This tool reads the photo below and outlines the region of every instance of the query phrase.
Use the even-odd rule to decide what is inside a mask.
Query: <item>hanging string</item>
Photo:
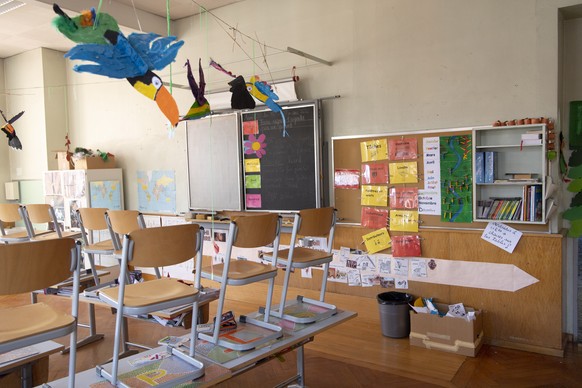
[[[136,18],[140,32],[143,32],[139,18],[137,12],[134,2],[134,0],[131,0],[134,12],[134,14]]]
[[[170,0],[166,0],[166,9],[167,15],[166,20],[167,18],[167,35],[170,36],[171,34],[170,21],[171,23],[170,14]],[[169,91],[171,95],[172,93],[173,84],[172,79],[172,65],[170,62],[170,73],[169,75],[170,79],[169,86],[170,90]]]
[[[93,25],[93,29],[95,29],[97,26],[101,8],[102,6],[102,0],[100,0],[99,3],[97,10],[96,16],[95,17],[95,21]]]

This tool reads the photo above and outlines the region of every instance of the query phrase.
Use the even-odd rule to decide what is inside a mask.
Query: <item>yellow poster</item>
[[[416,210],[412,211],[404,210],[390,210],[390,221],[389,223],[391,231],[418,232],[418,223],[419,225],[418,211]]]
[[[394,184],[411,183],[418,183],[418,173],[417,162],[411,162],[389,163],[389,171],[390,183]]]
[[[376,161],[388,159],[388,145],[386,139],[378,139],[360,143],[361,150],[361,154],[362,162]]]
[[[254,158],[250,159],[245,159],[245,172],[249,173],[252,172],[260,172],[260,159],[258,158]]]
[[[362,236],[367,250],[369,254],[371,254],[387,249],[391,247],[391,239],[389,234],[386,228],[380,229]]]
[[[361,206],[388,206],[388,186],[383,186],[361,185]]]

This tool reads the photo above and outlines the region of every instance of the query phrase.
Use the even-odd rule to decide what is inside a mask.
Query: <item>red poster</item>
[[[420,257],[421,255],[420,237],[416,235],[407,235],[403,236],[392,236],[392,253],[393,257]]]
[[[390,208],[395,209],[414,209],[418,208],[418,188],[408,187],[395,187],[389,189],[389,204]]]
[[[385,228],[388,223],[389,210],[385,209],[369,207],[362,207],[361,216],[361,226],[367,228],[376,229]]]
[[[397,140],[389,140],[389,160],[398,160],[417,159],[417,138],[404,138]]]
[[[258,120],[254,120],[252,121],[244,121],[243,124],[243,134],[245,135],[258,134]]]
[[[389,182],[389,178],[388,168],[387,164],[381,163],[371,163],[369,164],[362,164],[362,184],[386,184]]]
[[[360,172],[358,170],[340,169],[336,169],[334,176],[334,187],[342,189],[358,189],[359,187]]]

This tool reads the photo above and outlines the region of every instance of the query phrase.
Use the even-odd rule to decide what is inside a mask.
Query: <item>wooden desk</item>
[[[207,387],[229,379],[249,369],[274,359],[278,356],[293,350],[297,350],[297,374],[291,377],[280,385],[283,386],[297,381],[300,386],[304,386],[304,345],[312,340],[315,335],[330,329],[346,321],[356,317],[358,313],[347,311],[339,311],[336,315],[308,325],[297,331],[284,330],[284,336],[271,344],[261,348],[243,352],[238,358],[221,363],[216,362],[197,353],[196,358],[204,362],[206,369],[205,375],[193,382],[192,387]],[[79,386],[88,387],[92,384],[106,381],[97,375],[93,368],[77,374],[75,383]],[[130,361],[145,355],[163,351],[165,347],[158,347],[136,355],[120,360],[120,375],[132,371]],[[53,388],[66,387],[67,377],[48,384]],[[101,387],[106,388],[111,386],[106,383]]]
[[[64,346],[52,341],[48,341],[37,344],[24,348],[15,350],[1,355],[0,360],[0,386],[7,388],[20,386],[24,388],[31,387],[34,385],[39,385],[46,382],[48,378],[48,365],[49,355],[63,350]],[[13,361],[4,361],[13,357]]]

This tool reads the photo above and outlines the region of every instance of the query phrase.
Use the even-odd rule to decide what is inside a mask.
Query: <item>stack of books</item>
[[[488,200],[482,201],[478,201],[477,208],[477,218],[481,219],[500,220],[521,220],[522,208],[522,198],[518,197],[507,197],[505,198],[491,198]]]
[[[526,146],[531,146],[542,145],[542,134],[543,134],[542,130],[529,130],[531,131],[527,131],[521,135],[521,147]]]

